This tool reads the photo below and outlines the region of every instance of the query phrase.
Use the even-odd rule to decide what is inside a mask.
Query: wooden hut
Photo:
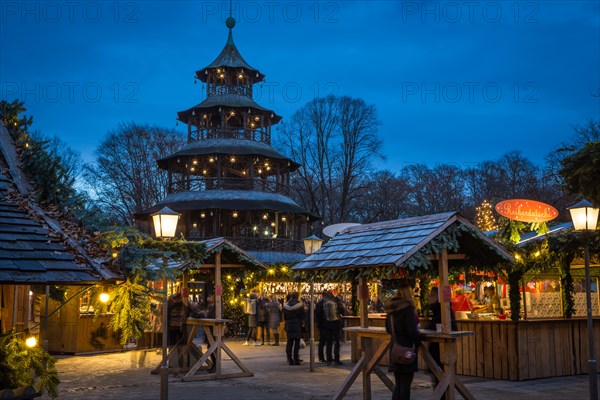
[[[49,318],[45,318],[62,305],[49,299],[49,288],[56,285],[67,286],[70,293],[78,293],[83,288],[117,278],[112,272],[90,258],[77,240],[65,235],[60,222],[51,217],[31,199],[32,187],[21,168],[15,145],[7,129],[1,124],[0,131],[0,296],[1,303],[0,318],[0,334],[12,331],[41,335],[46,349],[52,352],[77,352],[94,350],[87,345],[91,335],[104,321],[81,317],[78,298],[73,299]],[[107,343],[107,347],[115,347],[113,343]]]

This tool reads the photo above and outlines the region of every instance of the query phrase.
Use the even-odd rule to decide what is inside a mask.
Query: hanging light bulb
[[[204,168],[202,172],[205,176],[207,174],[207,170],[205,169]]]
[[[264,214],[262,218],[265,220],[269,219],[268,218],[268,214]]]
[[[193,165],[197,165],[198,163],[198,162],[195,158],[192,162]]]
[[[232,156],[230,160],[232,164],[233,163],[236,161],[235,157]]]
[[[214,163],[215,160],[214,157],[210,157],[209,160],[210,163]]]
[[[238,214],[235,210],[232,215],[234,217],[232,218],[237,218],[238,216]]]
[[[201,212],[200,216],[203,220],[206,216],[207,215],[203,212]]]

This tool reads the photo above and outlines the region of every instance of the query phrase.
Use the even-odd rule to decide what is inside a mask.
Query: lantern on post
[[[304,239],[305,253],[306,255],[310,255],[319,250],[320,249],[323,242],[323,240],[314,235],[311,235],[311,236]]]
[[[314,275],[310,281],[310,338],[309,342],[310,346],[309,353],[310,353],[309,358],[310,357],[309,369],[311,372],[315,372],[314,357],[314,327],[315,323],[314,318]],[[319,250],[322,246],[323,240],[314,235],[312,235],[304,239],[305,254],[310,255]]]
[[[160,400],[168,400],[168,362],[167,349],[168,303],[167,278],[166,273],[163,276],[163,292],[164,294],[162,330],[162,352],[161,373]],[[159,211],[151,215],[153,220],[156,237],[162,239],[171,238],[175,237],[176,229],[180,215],[166,206]]]
[[[180,214],[165,206],[159,211],[155,213],[151,214],[153,221],[156,238],[171,238],[175,237],[176,229]]]
[[[583,233],[586,288],[587,327],[588,331],[589,371],[589,385],[590,399],[594,400],[598,400],[597,373],[594,343],[594,336],[592,312],[591,293],[590,263],[589,250],[589,238],[588,232],[596,230],[599,211],[599,209],[594,207],[587,200],[583,200],[578,203],[568,208],[570,212],[575,231],[580,231]]]

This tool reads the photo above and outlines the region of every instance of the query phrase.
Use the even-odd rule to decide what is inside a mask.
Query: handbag
[[[392,314],[391,317],[392,339],[392,346],[389,357],[391,362],[406,365],[413,363],[416,357],[416,352],[414,347],[409,347],[401,345],[396,342],[396,337],[394,327],[394,319]]]
[[[299,347],[300,349],[304,349],[306,346],[306,345],[305,341],[301,338],[300,337]]]

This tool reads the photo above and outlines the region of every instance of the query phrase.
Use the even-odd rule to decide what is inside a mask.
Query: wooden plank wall
[[[537,320],[521,321],[516,324],[509,321],[458,321],[459,330],[474,331],[476,335],[459,339],[457,359],[457,374],[495,379],[522,380],[559,376],[586,374],[588,369],[587,321],[583,319],[560,320]],[[594,331],[596,360],[600,358],[600,321],[594,321]]]

